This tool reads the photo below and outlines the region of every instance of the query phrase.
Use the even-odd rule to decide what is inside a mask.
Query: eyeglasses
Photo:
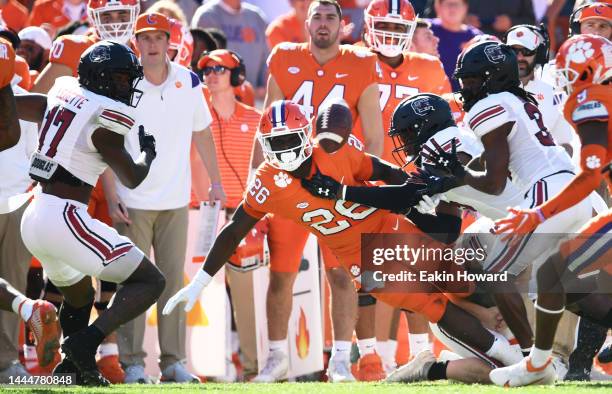
[[[533,56],[536,54],[536,50],[529,50],[526,48],[522,47],[518,48],[516,47],[512,47],[512,49],[517,55],[520,54],[526,57]]]
[[[206,76],[210,75],[212,71],[213,72],[216,74],[214,75],[220,75],[224,73],[227,69],[226,67],[219,65],[214,65],[216,66],[208,67],[204,67],[203,70],[203,74]]]

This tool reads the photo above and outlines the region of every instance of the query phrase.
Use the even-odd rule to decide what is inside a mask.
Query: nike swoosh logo
[[[418,79],[420,77],[416,76],[409,76],[406,78],[410,81],[413,81]]]
[[[393,228],[394,231],[398,231],[399,227],[399,219],[396,219],[396,224]]]
[[[348,74],[340,73],[336,73],[336,78],[342,78],[348,76]]]

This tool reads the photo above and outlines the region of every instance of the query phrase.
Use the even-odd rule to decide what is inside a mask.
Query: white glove
[[[439,193],[431,197],[426,195],[425,194],[419,202],[415,207],[419,213],[424,214],[435,214],[435,210],[441,199]]]
[[[212,279],[212,277],[201,268],[189,284],[180,290],[168,300],[162,312],[163,315],[169,315],[180,302],[187,302],[184,308],[184,312],[188,312],[192,309],[200,295],[201,291],[205,288]]]

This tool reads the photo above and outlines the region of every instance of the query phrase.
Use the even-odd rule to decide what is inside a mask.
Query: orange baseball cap
[[[203,69],[209,61],[214,61],[223,66],[229,69],[235,68],[239,66],[239,63],[234,54],[232,54],[229,50],[223,49],[218,49],[205,54],[202,58],[200,58],[197,64],[198,69]]]
[[[597,2],[591,4],[583,9],[579,18],[579,22],[589,19],[597,18],[602,19],[606,19],[612,23],[612,4],[609,4],[601,2]]]
[[[141,14],[138,18],[136,22],[135,34],[151,31],[160,31],[164,32],[170,36],[171,32],[171,24],[169,20],[165,15],[158,13],[152,12],[154,13],[149,13]]]

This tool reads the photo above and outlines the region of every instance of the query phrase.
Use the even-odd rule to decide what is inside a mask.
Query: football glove
[[[138,134],[139,138],[139,141],[141,152],[143,152],[148,149],[151,154],[152,154],[154,159],[156,156],[156,142],[154,136],[146,132],[143,125],[140,125]]]
[[[431,163],[434,168],[445,171],[447,173],[459,179],[463,179],[466,173],[465,167],[461,163],[458,158],[456,150],[456,140],[454,137],[451,143],[451,152],[449,153],[444,150],[435,140],[431,140],[436,150],[424,146],[421,153],[422,157]]]
[[[327,175],[322,174],[318,171],[309,179],[302,178],[301,181],[302,186],[312,195],[323,199],[330,199],[332,200],[341,199],[342,194],[343,185]]]
[[[169,315],[179,303],[186,302],[184,309],[185,312],[189,312],[193,307],[198,299],[202,291],[213,278],[201,268],[189,284],[180,290],[168,300],[162,312],[163,315]]]

